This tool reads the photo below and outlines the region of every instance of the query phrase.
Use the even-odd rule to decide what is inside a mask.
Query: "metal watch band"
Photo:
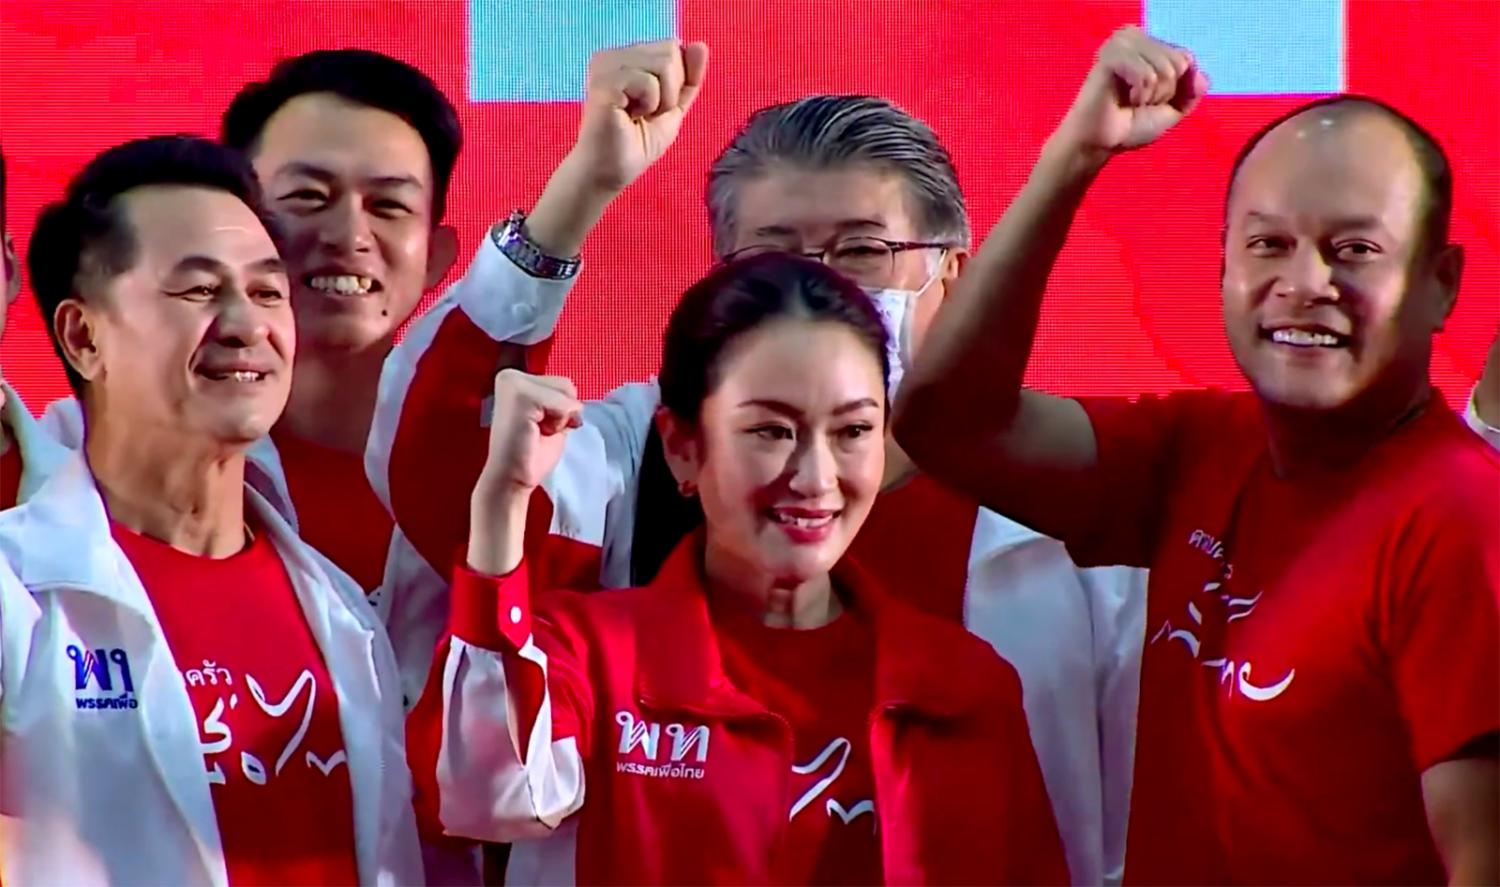
[[[579,258],[558,258],[545,253],[527,237],[524,230],[525,214],[517,209],[506,219],[495,224],[490,231],[491,239],[504,255],[528,275],[543,279],[561,280],[570,278],[577,273],[581,263]]]

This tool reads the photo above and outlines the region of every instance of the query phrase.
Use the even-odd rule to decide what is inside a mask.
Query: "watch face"
[[[523,226],[525,216],[518,211],[504,222],[496,224],[491,230],[491,237],[503,254],[530,276],[545,279],[565,279],[575,275],[580,264],[579,259],[559,259],[546,254],[526,237]]]

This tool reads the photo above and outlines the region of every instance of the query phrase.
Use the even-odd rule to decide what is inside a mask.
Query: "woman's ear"
[[[697,424],[682,419],[665,407],[658,407],[654,417],[654,422],[663,444],[663,453],[670,471],[678,483],[679,491],[685,496],[695,496],[702,463],[702,442]]]

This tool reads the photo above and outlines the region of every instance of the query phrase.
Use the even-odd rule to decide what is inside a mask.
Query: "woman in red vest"
[[[486,841],[516,841],[506,878],[510,883],[1066,883],[1067,868],[1023,713],[1018,675],[990,647],[955,624],[909,609],[843,557],[881,486],[887,413],[885,332],[875,308],[860,288],[819,263],[788,255],[765,255],[721,266],[684,294],[665,331],[657,424],[685,505],[702,517],[648,587],[586,594],[529,588],[524,543],[533,492],[557,461],[567,435],[597,435],[568,380],[505,371],[498,377],[489,459],[474,492],[467,567],[455,576],[450,627],[409,730],[420,811],[429,828]]]

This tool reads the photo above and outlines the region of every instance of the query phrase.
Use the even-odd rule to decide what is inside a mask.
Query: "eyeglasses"
[[[824,263],[858,283],[870,286],[886,286],[895,278],[896,254],[913,250],[953,248],[951,244],[939,242],[896,241],[870,236],[857,236],[839,239],[819,250],[796,250],[770,244],[752,245],[728,254],[723,261],[728,262],[768,253],[783,252],[810,258]]]

